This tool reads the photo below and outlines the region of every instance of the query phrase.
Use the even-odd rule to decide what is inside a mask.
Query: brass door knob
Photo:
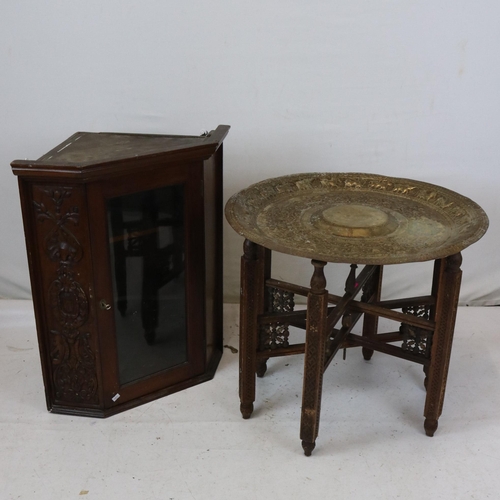
[[[111,309],[111,305],[104,300],[105,299],[101,299],[99,303],[101,309],[106,311]]]

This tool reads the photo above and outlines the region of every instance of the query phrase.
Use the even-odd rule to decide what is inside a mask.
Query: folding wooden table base
[[[363,358],[369,360],[375,350],[423,365],[427,394],[424,412],[425,419],[424,426],[427,435],[432,437],[438,426],[438,420],[442,411],[461,281],[461,254],[457,253],[446,258],[435,260],[431,295],[380,302],[383,265],[367,265],[357,274],[357,266],[353,264],[348,275],[343,296],[328,294],[324,269],[326,262],[311,260],[314,269],[309,288],[271,279],[271,251],[247,239],[244,244],[244,253],[241,264],[240,371],[240,390],[241,412],[244,418],[249,418],[252,414],[256,390],[256,375],[261,377],[265,374],[267,360],[272,357],[305,353],[300,437],[305,454],[309,456],[314,449],[319,427],[323,373],[340,348],[362,347]],[[379,316],[401,323],[400,329],[391,333],[377,333]],[[289,326],[305,329],[305,343],[290,345],[288,341]],[[294,311],[294,295],[307,296],[307,310]],[[352,334],[352,329],[363,316],[362,335]]]

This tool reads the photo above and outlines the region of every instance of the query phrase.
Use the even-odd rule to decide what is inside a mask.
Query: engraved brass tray
[[[225,211],[227,220],[240,235],[267,248],[288,254],[329,262],[365,264],[390,264],[423,261],[447,257],[462,250],[482,237],[488,226],[488,219],[481,207],[471,200],[446,188],[414,180],[359,173],[306,173],[269,179],[251,186],[229,198]]]

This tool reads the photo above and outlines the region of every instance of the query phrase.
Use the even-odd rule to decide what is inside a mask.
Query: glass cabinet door
[[[124,176],[118,182],[112,178],[91,184],[88,191],[88,201],[93,225],[91,238],[94,260],[95,305],[98,326],[102,398],[107,411],[136,405],[138,401],[175,392],[206,372],[205,279],[205,228],[202,167],[198,163],[160,168],[156,174],[147,173]]]
[[[124,385],[177,366],[187,361],[186,283],[185,257],[184,184],[177,184],[111,198],[106,203],[110,261],[113,298],[112,304],[100,304],[104,308],[109,306],[113,310],[115,323],[119,384]]]

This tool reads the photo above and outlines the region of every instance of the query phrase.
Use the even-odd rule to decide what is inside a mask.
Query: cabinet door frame
[[[138,173],[91,182],[87,185],[88,195],[88,209],[92,224],[91,242],[95,276],[94,280],[95,286],[94,300],[97,319],[103,390],[104,409],[111,409],[121,405],[128,404],[157,392],[174,392],[167,389],[203,374],[206,368],[205,315],[205,296],[204,219],[203,180],[203,162],[167,165],[160,169],[156,164],[152,170],[146,167]],[[180,184],[184,185],[184,237],[185,259],[187,361],[181,364],[126,384],[120,385],[114,308],[107,310],[100,309],[99,303],[103,298],[108,304],[113,304],[113,289],[106,203],[108,199],[135,193]]]

